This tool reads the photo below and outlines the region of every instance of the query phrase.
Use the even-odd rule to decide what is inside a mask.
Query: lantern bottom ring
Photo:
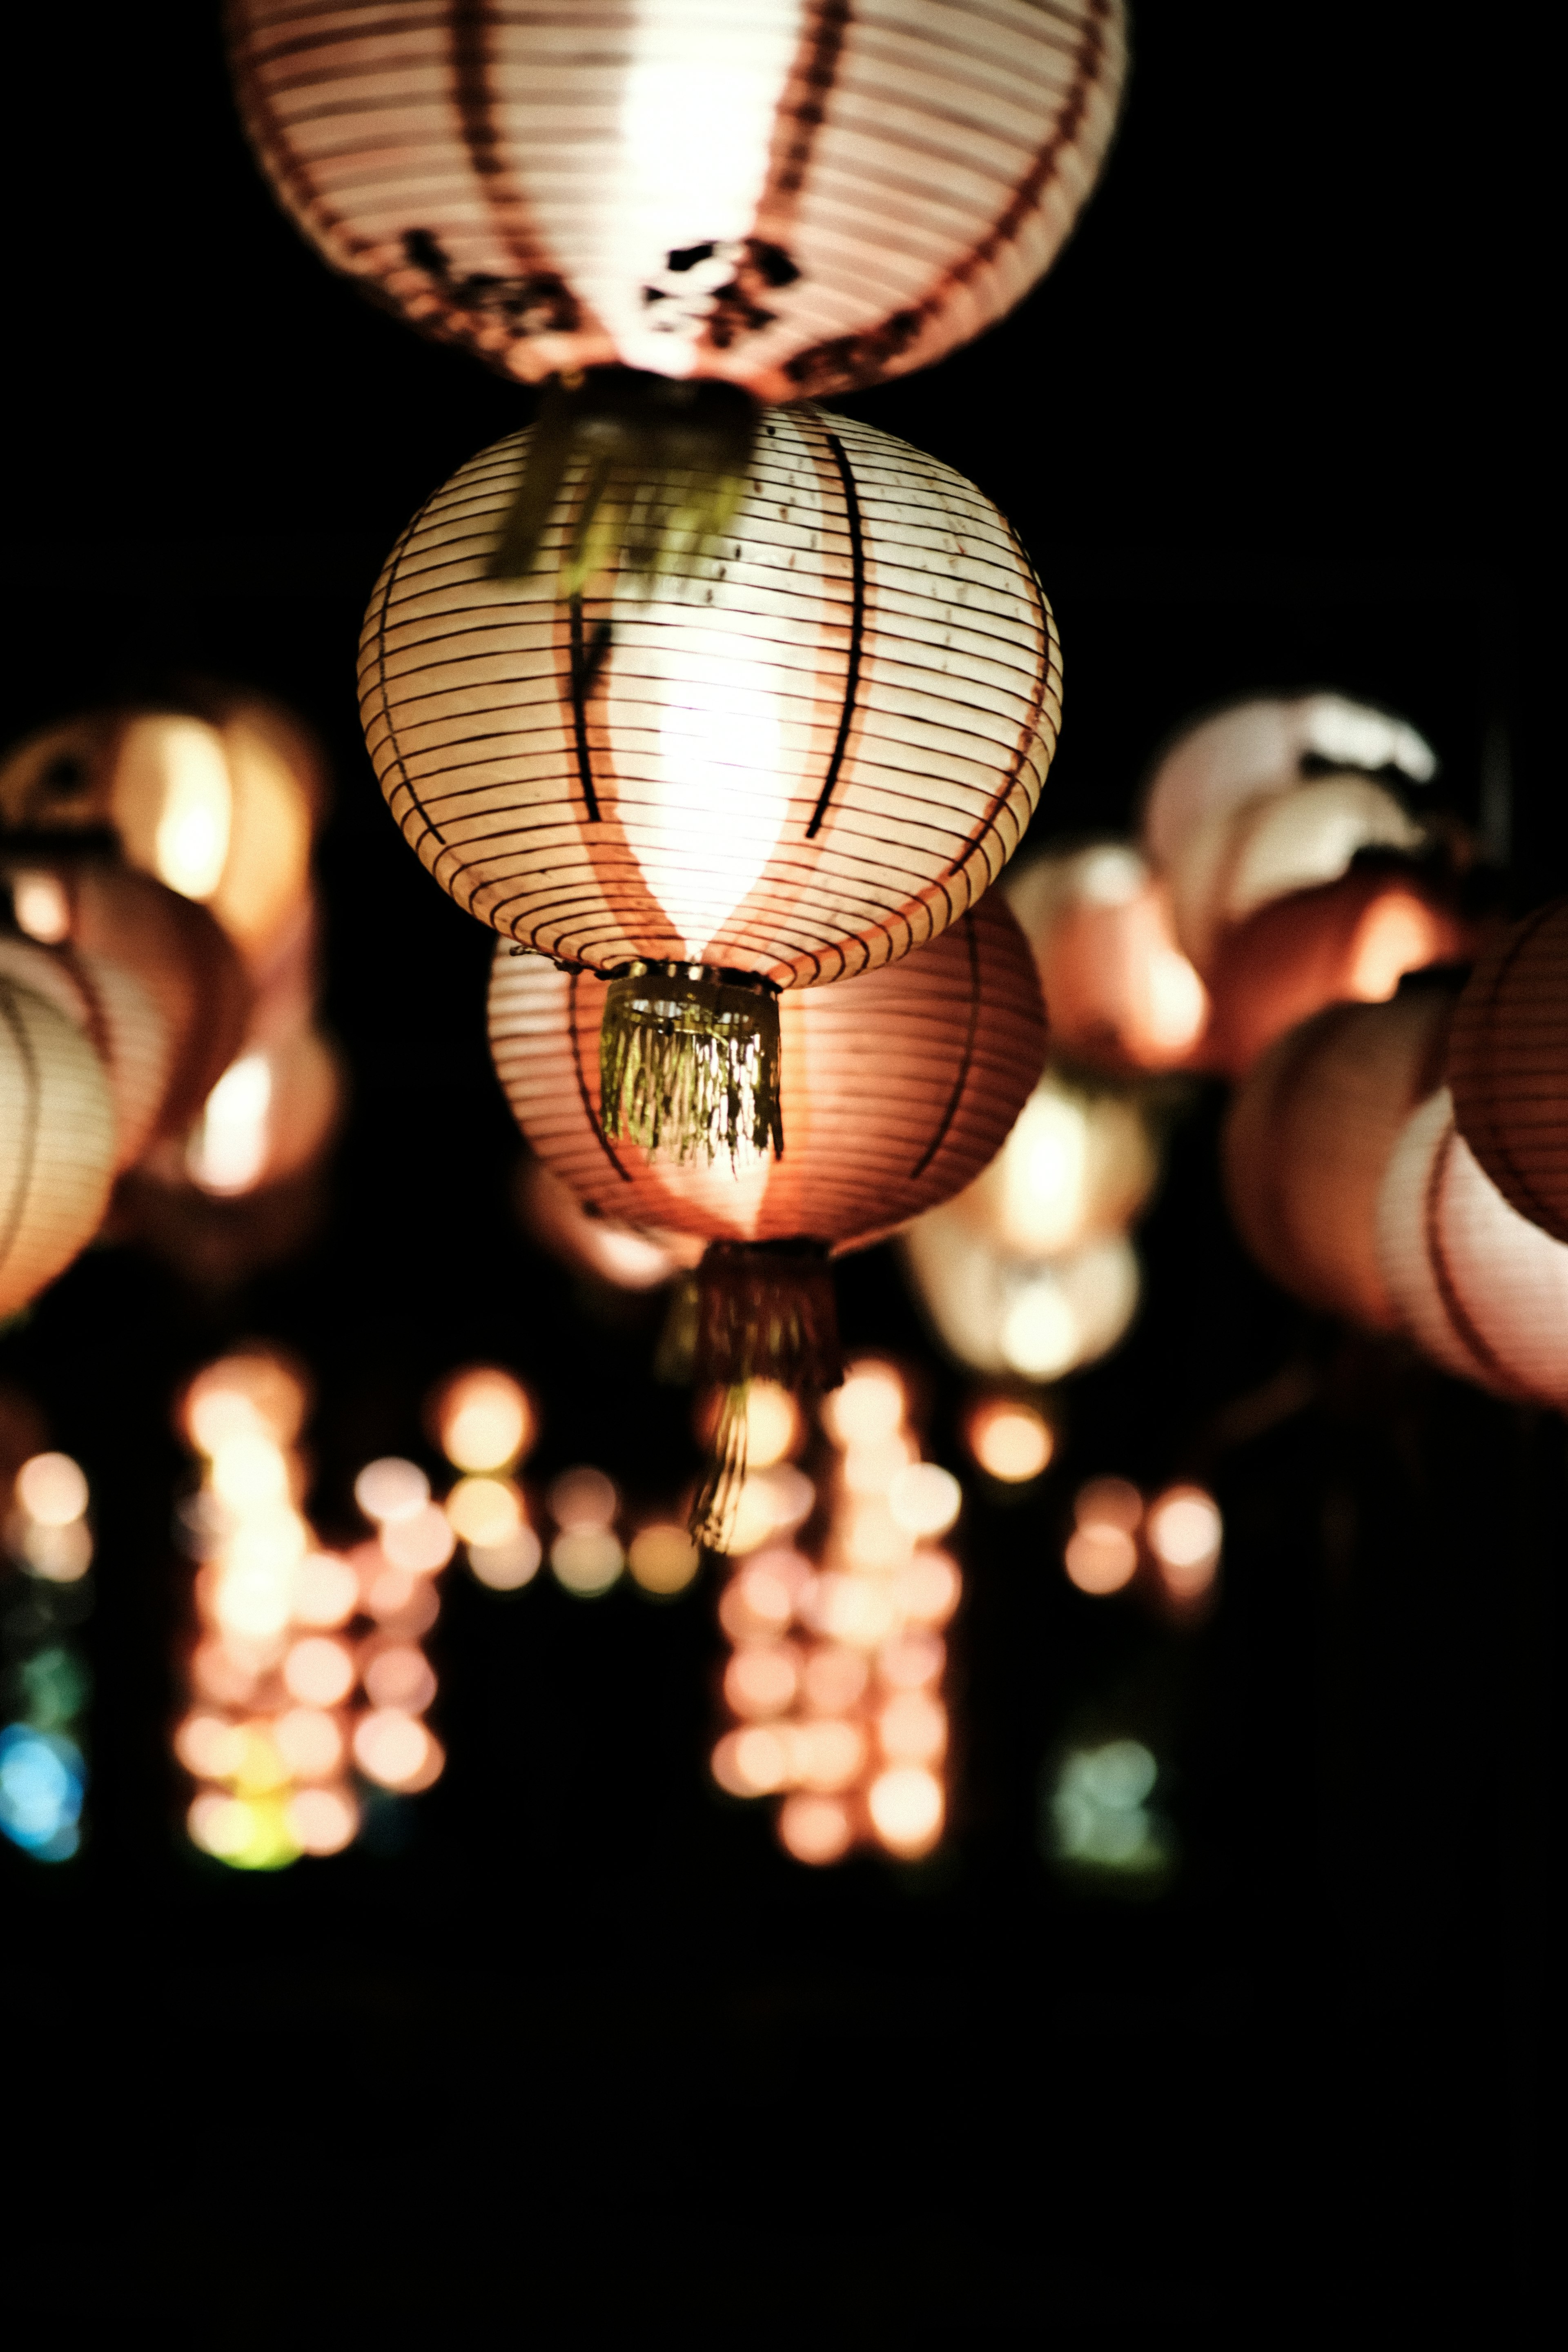
[[[601,1126],[607,1140],[624,1139],[683,1161],[703,1155],[709,1160],[784,1152],[779,1083],[780,1033],[776,985],[758,975],[680,961],[638,961],[611,972],[600,1033]]]

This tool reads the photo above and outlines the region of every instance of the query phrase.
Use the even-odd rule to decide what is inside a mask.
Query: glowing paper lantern
[[[688,553],[651,583],[612,567],[583,598],[560,603],[549,577],[501,591],[484,576],[521,443],[501,443],[460,470],[405,532],[377,584],[361,645],[362,709],[374,767],[407,840],[459,905],[520,944],[613,981],[602,1050],[608,1131],[682,1150],[723,1149],[773,1134],[777,992],[870,971],[939,934],[978,898],[1012,853],[1043,784],[1059,716],[1058,651],[1049,609],[1017,541],[991,502],[948,468],[859,423],[805,410],[769,415],[742,509],[712,555]]]
[[[848,10],[829,0],[756,0],[731,11],[676,0],[583,0],[563,16],[397,0],[356,11],[320,0],[236,0],[229,20],[243,120],[279,199],[326,258],[416,325],[528,382],[616,362],[671,378],[722,377],[767,400],[838,390],[925,364],[1002,316],[1050,265],[1094,180],[1110,135],[1126,52],[1120,0],[1065,0],[1047,11],[1010,0],[981,13],[957,0],[887,0]]]
[[[1123,1230],[1144,1206],[1159,1174],[1159,1152],[1145,1108],[1134,1092],[1074,1083],[1053,1066],[1037,1084],[997,1153],[973,1182],[950,1201],[947,1213],[1011,1258],[1038,1259],[1058,1256]]]
[[[1202,980],[1176,942],[1166,887],[1135,849],[1122,843],[1100,843],[1086,849],[1020,858],[1009,870],[1003,887],[1036,956],[1058,1057],[1116,1070],[1156,1071],[1178,1067],[1191,1060],[1208,1020],[1208,997]]]
[[[1557,900],[1521,920],[1481,959],[1459,1000],[1449,1037],[1448,1078],[1458,1131],[1484,1171],[1514,1209],[1559,1242],[1568,1242],[1568,900]]]
[[[585,1207],[563,1181],[535,1159],[526,1158],[520,1168],[515,1193],[521,1216],[537,1241],[570,1265],[616,1287],[636,1292],[656,1288],[694,1266],[701,1255],[702,1242],[682,1235],[656,1235]]]
[[[208,908],[237,945],[258,982],[287,941],[308,896],[311,838],[326,797],[325,764],[312,738],[294,715],[262,697],[215,689],[200,694],[190,709],[117,709],[87,715],[27,738],[0,762],[0,824],[45,836],[112,826],[127,863]]]
[[[66,943],[83,955],[100,958],[129,971],[151,999],[171,1038],[168,1083],[156,1123],[161,1135],[183,1131],[234,1055],[243,1034],[250,994],[237,954],[211,914],[143,874],[64,850],[5,854],[0,842],[0,858],[19,927],[46,944]]]
[[[1459,910],[1450,891],[1415,874],[1376,869],[1353,871],[1319,888],[1299,890],[1273,900],[1220,934],[1206,972],[1214,1008],[1200,1054],[1204,1066],[1241,1077],[1270,1044],[1327,1004],[1346,1003],[1378,1003],[1392,998],[1405,975],[1465,959],[1476,951],[1478,925]]]
[[[115,1112],[109,1082],[99,1055],[75,1022],[42,997],[0,972],[0,1316],[12,1315],[36,1297],[92,1240],[107,1206],[115,1161]]]
[[[1377,1219],[1378,1196],[1402,1130],[1439,1081],[1455,987],[1426,984],[1405,989],[1391,1002],[1372,1005],[1341,1003],[1321,1013],[1276,1044],[1253,1069],[1232,1105],[1222,1150],[1226,1191],[1237,1228],[1251,1255],[1279,1284],[1310,1304],[1376,1329],[1396,1328],[1400,1318],[1380,1262]]]
[[[958,1360],[981,1372],[1014,1374],[1037,1381],[1055,1380],[1110,1352],[1123,1339],[1137,1312],[1142,1288],[1137,1254],[1124,1234],[1105,1238],[1056,1257],[1031,1260],[1007,1256],[944,1205],[918,1219],[902,1237],[900,1246],[916,1292],[942,1343]]]
[[[1568,1249],[1513,1209],[1482,1170],[1455,1126],[1451,1096],[1442,1087],[1410,1116],[1395,1147],[1380,1192],[1377,1221],[1381,1269],[1403,1329],[1442,1367],[1490,1390],[1568,1410]]]
[[[1415,784],[1428,782],[1436,772],[1436,755],[1413,727],[1387,714],[1334,694],[1321,693],[1286,699],[1256,699],[1232,706],[1182,730],[1158,762],[1145,795],[1142,836],[1156,865],[1172,870],[1193,841],[1215,819],[1222,822],[1249,801],[1294,790],[1310,773],[1395,771]]]
[[[103,1061],[114,1107],[116,1171],[135,1164],[149,1145],[168,1090],[172,1043],[168,1029],[154,1003],[132,974],[108,960],[65,947],[47,949],[28,940],[0,935],[0,974],[47,1000],[83,1033]]]

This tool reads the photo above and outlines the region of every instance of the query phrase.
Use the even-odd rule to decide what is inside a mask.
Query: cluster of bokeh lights
[[[947,1813],[948,1714],[941,1694],[947,1656],[942,1633],[963,1591],[957,1564],[936,1542],[957,1520],[963,1491],[950,1472],[920,1457],[903,1380],[889,1363],[856,1363],[823,1406],[822,1423],[833,1451],[823,1494],[789,1459],[805,1434],[793,1400],[767,1382],[753,1383],[748,1409],[750,1462],[719,1617],[731,1646],[721,1685],[731,1724],[712,1753],[711,1770],[720,1786],[737,1798],[780,1798],[776,1826],[783,1845],[800,1863],[835,1864],[858,1845],[873,1844],[905,1859],[928,1853],[942,1837]],[[819,1508],[824,1504],[826,1526],[814,1559],[792,1538]]]

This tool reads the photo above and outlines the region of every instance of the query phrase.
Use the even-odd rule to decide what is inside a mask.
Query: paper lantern
[[[31,1301],[93,1238],[106,1209],[114,1168],[115,1122],[109,1081],[97,1054],[76,1024],[52,1003],[0,971],[0,1316],[13,1315]]]
[[[1473,956],[1481,935],[1478,923],[1460,909],[1451,885],[1394,864],[1357,869],[1325,886],[1282,896],[1222,932],[1207,970],[1213,1010],[1198,1056],[1204,1066],[1239,1078],[1268,1046],[1327,1004],[1344,1003],[1379,1003],[1392,997],[1405,975]]]
[[[1034,952],[1049,1014],[1054,1052],[1058,1057],[1120,1071],[1156,1071],[1179,1067],[1191,1059],[1208,1019],[1208,998],[1203,982],[1176,942],[1166,885],[1130,845],[1108,842],[1072,851],[1021,858],[1010,868],[1003,887]]]
[[[177,1150],[178,1165],[154,1161],[150,1171],[167,1180],[185,1176],[201,1190],[219,1197],[247,1193],[286,1181],[322,1157],[341,1120],[346,1091],[342,1055],[321,1034],[308,1029],[271,1045],[250,1043],[216,1083],[186,1139],[166,1148],[170,1162]]]
[[[1452,1098],[1445,1087],[1411,1115],[1399,1138],[1380,1192],[1377,1219],[1381,1269],[1404,1331],[1445,1369],[1500,1393],[1568,1410],[1568,1249],[1511,1207],[1476,1160],[1454,1123]]]
[[[832,1387],[838,1377],[837,1326],[827,1255],[879,1238],[968,1181],[997,1150],[1026,1097],[1045,1050],[1045,1024],[1033,965],[1017,928],[1001,899],[987,899],[928,946],[898,961],[823,989],[785,995],[781,1005],[780,1093],[787,1139],[782,1155],[744,1148],[733,1162],[677,1162],[605,1137],[599,1117],[597,1045],[605,983],[499,950],[491,976],[491,1051],[515,1117],[542,1161],[581,1200],[616,1220],[709,1242],[699,1269],[695,1378],[729,1392],[716,1437],[713,1472],[699,1496],[693,1528],[712,1549],[724,1549],[744,1474],[744,1384],[763,1375],[797,1389]]]
[[[1394,770],[1416,785],[1431,781],[1438,764],[1429,746],[1408,723],[1332,693],[1321,693],[1286,699],[1255,699],[1228,708],[1183,730],[1160,759],[1145,793],[1142,836],[1157,866],[1173,868],[1200,829],[1258,797],[1290,791],[1312,772]]]
[[[253,695],[213,688],[197,693],[187,709],[116,709],[90,714],[31,736],[0,761],[0,824],[43,836],[98,827],[112,827],[126,862],[210,908],[258,978],[285,942],[309,893],[311,840],[327,795],[324,761],[307,729],[282,707]]]
[[[939,934],[979,898],[1014,849],[1041,790],[1059,720],[1059,664],[1051,614],[1020,546],[994,505],[952,470],[858,422],[804,410],[771,412],[742,511],[716,553],[689,556],[651,584],[613,568],[596,593],[563,604],[542,575],[503,593],[484,576],[520,439],[501,443],[466,466],[414,521],[383,572],[361,641],[362,709],[376,772],[406,838],[458,904],[516,942],[612,980],[602,1053],[608,1132],[685,1150],[764,1142],[773,1129],[777,992],[870,971]]]
[[[1447,1076],[1458,1131],[1486,1173],[1514,1209],[1559,1242],[1568,1242],[1568,900],[1559,899],[1516,923],[1479,961],[1458,1003],[1450,1036]]]
[[[65,947],[48,949],[27,940],[0,935],[0,974],[48,1001],[87,1037],[103,1063],[114,1107],[117,1171],[135,1163],[149,1146],[168,1091],[172,1042],[168,1027],[151,997],[133,974],[105,959]]]
[[[578,1271],[617,1288],[638,1292],[654,1289],[694,1268],[702,1253],[702,1242],[685,1235],[657,1234],[587,1208],[557,1175],[531,1156],[520,1165],[515,1191],[520,1217],[535,1239],[552,1255]]]
[[[1375,1329],[1394,1329],[1400,1320],[1379,1262],[1377,1199],[1399,1137],[1413,1111],[1430,1097],[1438,1082],[1458,982],[1408,984],[1386,1003],[1332,1005],[1275,1043],[1252,1071],[1232,1104],[1222,1149],[1226,1193],[1241,1238],[1253,1257],[1280,1285],[1309,1304]]]
[[[1148,1107],[1134,1089],[1085,1085],[1052,1067],[1040,1079],[996,1154],[984,1170],[948,1206],[952,1218],[968,1225],[1005,1256],[1033,1261],[1054,1257],[1123,1230],[1144,1206],[1159,1175],[1159,1153]]]
[[[730,10],[683,0],[586,0],[555,12],[400,0],[354,9],[325,0],[233,0],[229,30],[241,115],[276,195],[328,261],[415,325],[529,383],[614,362],[671,378],[723,378],[769,401],[839,390],[924,365],[1001,317],[1050,265],[1094,180],[1110,136],[1126,53],[1121,0],[1063,0],[1047,9],[1007,0],[981,11],[958,0],[879,0],[847,9],[837,0],[753,0]]]
[[[605,1140],[598,1120],[597,1038],[606,984],[590,973],[570,974],[500,947],[492,969],[489,1019],[492,1055],[514,1116],[539,1158],[584,1202],[627,1223],[724,1242],[772,1244],[805,1239],[837,1253],[881,1236],[966,1184],[997,1151],[1029,1095],[1046,1050],[1045,1021],[1028,950],[1003,900],[988,898],[934,941],[903,960],[830,987],[787,993],[781,1002],[781,1094],[787,1142],[782,1155],[743,1153],[740,1164],[671,1161],[637,1146]]]
[[[158,1134],[178,1133],[187,1126],[242,1042],[249,993],[237,953],[210,913],[145,875],[61,847],[33,853],[8,852],[0,840],[0,872],[7,882],[19,928],[47,944],[65,942],[83,955],[100,958],[130,972],[151,998],[171,1038],[169,1079],[156,1125]]]
[[[915,1291],[944,1347],[962,1362],[978,1371],[1043,1381],[1058,1379],[1110,1351],[1127,1333],[1139,1306],[1141,1285],[1137,1254],[1124,1234],[1103,1238],[1058,1256],[1036,1260],[1009,1256],[960,1218],[949,1203],[916,1220],[900,1239],[900,1248]]]
[[[1426,833],[1388,790],[1363,776],[1321,777],[1283,792],[1265,793],[1212,815],[1179,845],[1167,868],[1176,934],[1185,952],[1208,980],[1225,931],[1277,899],[1339,879],[1365,851],[1415,853],[1426,844]]]

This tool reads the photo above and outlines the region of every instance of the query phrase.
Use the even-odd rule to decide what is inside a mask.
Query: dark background
[[[517,1146],[482,1042],[488,937],[441,897],[387,823],[359,741],[352,687],[356,625],[385,548],[434,485],[527,413],[526,396],[362,304],[276,212],[235,126],[212,8],[172,0],[155,8],[32,11],[8,128],[11,312],[0,731],[203,671],[276,691],[322,731],[338,779],[320,864],[331,910],[329,1016],[353,1057],[355,1104],[323,1231],[296,1262],[218,1297],[127,1249],[91,1252],[0,1345],[0,1380],[30,1392],[92,1478],[100,1534],[89,1843],[54,1872],[0,1852],[15,2301],[30,2309],[274,2329],[281,2314],[501,2317],[570,2339],[611,2325],[880,2342],[968,2330],[1160,2341],[1236,2316],[1276,2342],[1302,2316],[1468,2309],[1510,2337],[1528,2292],[1557,1816],[1547,1780],[1565,1498],[1563,1433],[1303,1315],[1247,1267],[1227,1230],[1214,1173],[1217,1097],[1189,1114],[1144,1238],[1149,1304],[1125,1348],[1067,1388],[1067,1445],[1029,1498],[969,1508],[956,1834],[938,1862],[804,1872],[705,1782],[717,1639],[707,1591],[661,1609],[626,1590],[588,1607],[542,1582],[504,1601],[453,1575],[436,1648],[449,1772],[374,1851],[244,1879],[186,1848],[167,1741],[184,1578],[167,1540],[177,1379],[240,1336],[289,1343],[317,1379],[315,1517],[331,1530],[368,1454],[424,1450],[419,1405],[437,1375],[478,1356],[513,1363],[544,1399],[541,1472],[593,1458],[652,1503],[668,1501],[694,1462],[684,1395],[650,1379],[657,1307],[595,1304],[522,1239],[508,1200]],[[1065,643],[1066,729],[1036,833],[1123,825],[1163,737],[1229,694],[1331,684],[1408,715],[1440,752],[1439,794],[1512,853],[1515,903],[1535,904],[1568,874],[1558,770],[1540,287],[1548,239],[1529,173],[1531,64],[1421,7],[1145,4],[1121,137],[1076,239],[1016,317],[937,369],[850,404],[970,473],[1012,514],[1054,598]],[[1210,1478],[1227,1515],[1223,1605],[1196,1637],[1071,1592],[1056,1563],[1070,1492],[1104,1471]],[[1169,1893],[1142,1905],[1073,1894],[1039,1860],[1039,1770],[1079,1726],[1136,1729],[1161,1750],[1184,1860]],[[846,1335],[924,1366],[931,1448],[954,1464],[963,1381],[935,1360],[886,1251],[844,1272]]]

